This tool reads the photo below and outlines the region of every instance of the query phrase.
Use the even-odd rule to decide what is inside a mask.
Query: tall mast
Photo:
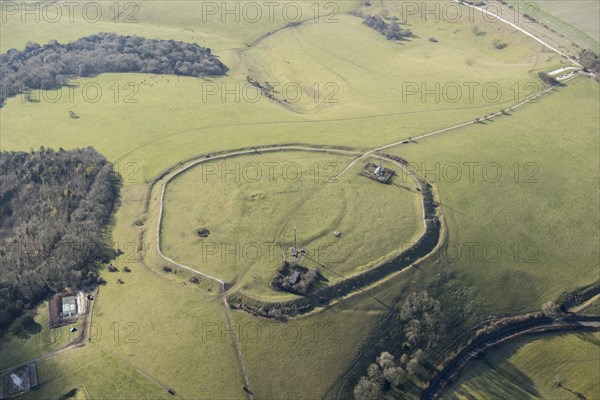
[[[294,257],[297,253],[297,240],[296,229],[296,225],[294,225],[294,245],[293,249]]]

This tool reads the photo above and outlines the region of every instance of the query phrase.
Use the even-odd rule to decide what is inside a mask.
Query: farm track
[[[504,109],[495,113],[489,115],[480,121],[472,120],[449,127],[408,139],[405,139],[382,146],[368,151],[348,165],[338,176],[340,176],[348,170],[353,167],[354,164],[364,158],[372,155],[375,153],[401,145],[408,144],[412,141],[423,139],[472,125],[480,123],[485,124],[485,120],[490,120],[506,114]],[[540,97],[551,92],[555,87],[551,86],[536,94],[510,107],[509,110],[513,111],[529,103],[536,103]]]
[[[164,194],[166,183],[176,175],[176,174],[167,179],[163,186],[160,202],[160,214],[157,226],[157,249],[161,257],[183,268],[219,283],[223,297],[222,302],[228,327],[234,334],[233,343],[240,365],[248,397],[253,400],[254,396],[251,389],[244,362],[239,341],[232,326],[231,312],[227,300],[225,283],[221,280],[180,264],[164,256],[160,249],[160,220],[162,213]],[[194,128],[176,132],[170,135],[153,140],[135,148],[120,157],[117,162],[132,153],[144,147],[169,137],[200,130],[239,126],[285,124],[294,123],[321,123],[378,118],[411,114],[439,112],[446,111],[454,111],[458,109],[439,109],[441,110],[405,112],[369,116],[310,121],[303,120],[295,121],[273,121],[231,124]],[[85,346],[85,337],[87,333],[86,324],[89,317],[91,323],[94,300],[88,309],[84,318],[84,326],[79,338],[60,349],[44,355],[39,356],[21,364],[39,361],[53,357],[74,348]],[[475,6],[470,6],[495,17],[530,37],[579,66],[581,65],[564,54],[527,31],[501,17]],[[388,144],[365,152],[349,164],[337,177],[342,175],[358,162],[374,153],[406,143],[406,139]],[[236,48],[223,51],[235,51],[242,53],[255,47],[263,40],[274,34],[292,26],[287,25],[273,31],[265,33],[249,43],[245,48]],[[446,128],[412,138],[412,140],[422,139],[471,125],[477,122],[471,121]],[[555,87],[550,87],[510,108],[512,110],[534,101],[543,95],[552,91]],[[167,387],[133,365],[131,366],[137,370],[149,379],[163,387]],[[593,327],[597,330],[600,326],[599,317],[593,321]],[[504,113],[500,111],[485,118],[494,118]],[[430,385],[426,393],[433,393],[434,386]],[[567,326],[573,329],[572,325],[567,324],[559,326],[567,330]],[[308,151],[327,151],[311,148],[304,148]],[[190,164],[186,169],[200,163],[198,162]],[[255,152],[253,150],[240,153],[245,154]],[[4,372],[15,367],[9,367],[0,372]],[[142,261],[143,265],[148,269],[152,269]],[[450,364],[438,377],[449,369]],[[589,318],[585,318],[586,323],[590,324]],[[576,329],[581,329],[582,325],[578,324]],[[141,244],[141,234],[137,239]],[[468,353],[468,361],[473,360]],[[481,107],[463,107],[474,109]],[[156,181],[151,184],[150,191]],[[144,206],[148,206],[149,198]],[[438,397],[422,397],[434,399]],[[460,370],[464,369],[465,363]],[[145,212],[149,212],[146,207]],[[280,147],[275,149],[284,149]]]
[[[50,358],[74,348],[83,347],[86,343],[87,331],[92,322],[92,313],[96,298],[99,292],[99,288],[92,293],[94,300],[89,300],[86,309],[86,313],[84,314],[80,332],[74,340],[70,342],[65,346],[52,352],[33,358],[29,360],[10,367],[8,367],[0,371],[1,374],[7,371],[27,364],[33,362],[37,362],[45,359]]]
[[[159,203],[159,212],[158,221],[156,227],[156,235],[157,251],[160,256],[167,261],[177,266],[216,282],[220,285],[220,292],[228,330],[232,332],[233,345],[240,367],[244,384],[245,391],[249,398],[253,400],[254,396],[252,391],[250,381],[246,369],[239,339],[233,325],[230,307],[227,300],[228,284],[220,279],[204,273],[190,267],[177,262],[168,257],[162,252],[161,247],[160,235],[164,203],[164,197],[166,188],[169,182],[180,174],[201,163],[241,155],[256,154],[257,152],[298,151],[331,152],[356,154],[347,150],[336,150],[325,148],[317,148],[297,146],[276,146],[257,149],[240,150],[207,158],[202,158],[194,160],[185,165],[180,169],[166,176],[161,188],[161,193]]]
[[[299,124],[322,124],[353,121],[361,121],[382,118],[398,117],[407,115],[428,114],[443,112],[451,112],[463,110],[474,110],[488,107],[489,105],[485,104],[483,105],[435,109],[431,110],[419,110],[379,114],[350,117],[325,119],[305,120],[269,121],[244,122],[229,124],[218,124],[192,128],[176,131],[144,143],[128,151],[117,158],[114,162],[121,162],[133,153],[141,149],[166,139],[171,139],[177,136],[189,133],[213,129],[233,128],[238,127],[240,128],[254,126],[262,126],[266,127],[278,125]],[[511,100],[501,103],[496,103],[499,105],[505,105],[509,108],[511,108],[510,104],[514,104]],[[537,97],[541,92],[531,97]],[[427,135],[421,135],[420,137]]]
[[[600,293],[599,293],[578,306],[573,307],[568,311],[572,312],[577,313],[583,310],[596,301],[600,300]]]
[[[180,169],[165,175],[159,174],[165,181],[162,185],[159,203],[159,220],[156,227],[156,240],[158,253],[163,259],[189,271],[201,275],[220,284],[222,298],[228,329],[232,329],[232,323],[230,307],[227,301],[227,294],[229,290],[224,281],[174,261],[163,254],[160,247],[160,232],[163,210],[165,189],[169,181],[181,173],[205,161],[226,158],[231,156],[253,154],[259,151],[281,151],[285,150],[331,152],[338,152],[337,148],[320,148],[301,146],[272,146],[256,149],[240,150],[208,158],[193,158]],[[233,343],[239,363],[247,393],[250,399],[254,399],[246,369],[240,344],[237,335],[233,334]],[[407,143],[407,138],[365,152],[350,163],[335,178],[339,178],[354,166],[357,162],[378,152]],[[473,120],[446,128],[427,133],[411,139],[413,141],[429,137],[479,123]],[[548,87],[542,91],[510,107],[511,112],[529,103],[536,102],[542,96],[552,91],[556,87]],[[502,110],[485,117],[486,121],[504,115],[506,110]],[[343,151],[356,155],[356,152],[344,149]],[[153,185],[158,181],[156,180],[151,184]]]
[[[527,30],[510,21],[495,13],[489,11],[485,8],[477,6],[467,4],[463,4],[460,0],[455,0],[455,2],[465,5],[468,7],[475,9],[489,16],[496,18],[500,21],[505,23],[524,34],[531,38],[535,40],[547,48],[566,58],[571,62],[581,68],[581,64],[574,60],[566,54],[539,38]]]
[[[221,285],[222,291],[226,307],[229,308],[225,294],[229,289],[225,286],[233,286],[237,282],[228,283],[192,268],[179,263],[164,255],[161,249],[160,240],[160,229],[162,221],[163,209],[165,190],[169,182],[180,174],[195,166],[204,162],[211,162],[215,160],[227,158],[242,155],[256,154],[258,152],[300,151],[305,151],[340,154],[351,155],[357,155],[361,153],[343,148],[326,148],[303,146],[294,146],[296,145],[284,146],[280,145],[278,146],[268,146],[263,148],[257,149],[239,150],[207,158],[196,159],[185,165],[180,169],[169,175],[167,177],[162,187],[159,205],[159,219],[157,224],[156,237],[157,247],[159,255],[166,260],[182,268],[200,275],[217,282]],[[240,282],[248,271],[246,271],[236,280]],[[281,234],[282,227],[274,240]]]

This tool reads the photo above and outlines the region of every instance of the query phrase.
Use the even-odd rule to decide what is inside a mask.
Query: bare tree
[[[542,313],[547,316],[550,317],[555,317],[559,315],[560,313],[560,307],[555,303],[551,301],[548,301],[542,305]]]
[[[382,389],[380,384],[376,383],[365,377],[361,377],[358,383],[354,389],[354,396],[356,400],[378,400],[383,398],[383,394]]]

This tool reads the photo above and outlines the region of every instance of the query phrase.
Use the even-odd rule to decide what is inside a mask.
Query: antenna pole
[[[294,256],[296,253],[297,248],[296,225],[294,225],[294,226]]]

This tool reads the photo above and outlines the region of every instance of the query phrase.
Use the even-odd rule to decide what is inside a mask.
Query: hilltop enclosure
[[[421,196],[416,182],[397,166],[386,165],[397,170],[399,178],[395,185],[384,185],[359,175],[362,165],[357,165],[338,177],[345,165],[352,160],[344,152],[297,150],[270,152],[258,150],[256,155],[234,156],[218,160],[207,160],[187,170],[167,184],[164,202],[164,214],[161,226],[161,247],[165,255],[183,264],[228,282],[238,283],[240,289],[269,298],[290,297],[269,288],[269,282],[290,252],[295,225],[298,232],[298,251],[302,250],[302,264],[317,271],[325,280],[320,284],[329,284],[369,268],[412,244],[423,231]],[[209,230],[210,236],[201,238],[197,233],[199,226]]]

